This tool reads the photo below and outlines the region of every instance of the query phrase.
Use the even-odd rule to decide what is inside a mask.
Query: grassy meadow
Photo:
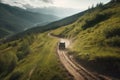
[[[0,80],[70,80],[72,79],[65,69],[62,67],[60,62],[56,53],[56,45],[58,40],[56,39],[50,38],[47,34],[49,33],[47,32],[45,33],[44,33],[33,35],[25,36],[24,38],[20,39],[4,44],[0,46],[0,67]]]
[[[69,51],[69,53],[73,55],[79,63],[81,63],[86,67],[89,69],[94,71],[95,70],[99,72],[100,73],[110,75],[108,76],[118,77],[120,78],[119,76],[120,72],[120,34],[120,14],[120,7],[119,3],[110,3],[103,6],[98,6],[94,8],[90,9],[81,17],[78,20],[71,24],[66,26],[64,26],[52,31],[52,34],[57,36],[67,38],[72,40],[72,46]]]
[[[72,78],[65,69],[60,62],[58,57],[56,53],[56,48],[58,40],[50,37],[48,34],[49,32],[54,35],[72,40],[71,45],[68,52],[69,54],[74,56],[76,61],[86,68],[93,72],[95,72],[112,77],[120,79],[120,48],[120,3],[113,3],[109,3],[104,5],[100,4],[95,7],[89,9],[82,13],[64,19],[60,21],[54,22],[45,26],[41,27],[37,27],[33,29],[28,30],[18,35],[13,36],[11,40],[6,41],[2,43],[0,43],[0,80],[73,80]],[[65,25],[67,26],[62,26]]]

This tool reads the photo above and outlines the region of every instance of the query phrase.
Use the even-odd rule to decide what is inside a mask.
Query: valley
[[[31,28],[27,27],[28,26],[24,27],[23,31],[20,32],[14,35],[3,38],[1,36],[0,43],[0,80],[119,80],[120,78],[120,43],[120,4],[119,0],[112,0],[106,4],[101,4],[103,3],[97,4],[97,5],[77,14],[70,16],[60,20],[54,21],[56,19],[52,17],[49,17],[50,22],[52,20],[55,22],[47,23],[46,25],[42,25]],[[13,27],[11,24],[13,30],[11,31],[11,27],[5,26],[7,27],[0,27],[0,34],[2,36],[4,36],[4,30],[6,35],[10,34],[8,33],[14,34],[14,30],[16,31],[22,29],[23,28],[15,25]],[[30,14],[30,16],[34,16],[30,20],[33,20],[32,23],[37,23],[38,25],[40,20],[35,21],[34,19],[38,19],[40,17],[33,15],[32,13],[26,12],[26,14]],[[16,9],[14,11],[13,9],[12,17],[10,17],[10,19],[19,20],[14,17],[12,19],[14,12]],[[22,21],[15,22],[14,21],[12,22],[17,24],[17,25],[22,23]],[[16,15],[20,17],[16,11],[15,13]],[[43,16],[41,17],[44,17],[39,19],[41,19],[46,18]],[[26,16],[22,15],[21,18]],[[28,16],[28,18],[31,18],[31,17]],[[24,14],[24,12],[20,14]],[[48,19],[47,16],[45,17]],[[12,11],[11,9],[10,12]],[[0,15],[1,17],[1,12]],[[5,19],[6,20],[9,18]]]
[[[31,12],[24,9],[22,9],[18,7],[11,6],[6,4],[0,3],[0,12],[1,10],[0,15],[0,34],[1,32],[0,37],[0,39],[7,36],[16,34],[25,30],[25,29],[29,29],[31,28],[40,25],[38,26],[42,26],[54,21],[58,20],[59,18],[57,16],[44,14],[41,13]],[[51,19],[52,17],[52,21]]]

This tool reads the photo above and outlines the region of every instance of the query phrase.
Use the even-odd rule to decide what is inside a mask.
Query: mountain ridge
[[[1,10],[0,17],[0,31],[2,32],[0,36],[3,37],[6,35],[13,33],[19,32],[22,31],[27,28],[30,28],[36,25],[35,24],[37,25],[39,22],[39,25],[43,25],[50,22],[54,21],[58,19],[56,16],[48,15],[38,13],[27,11],[17,7],[13,7],[5,4],[0,3],[0,12]],[[52,19],[54,20],[51,20]]]
[[[67,17],[71,16],[78,13],[82,12],[82,11],[78,9],[66,8],[56,7],[52,6],[50,7],[40,8],[36,8],[26,7],[26,10],[34,12],[46,14],[50,15],[54,15],[60,17],[61,19]]]

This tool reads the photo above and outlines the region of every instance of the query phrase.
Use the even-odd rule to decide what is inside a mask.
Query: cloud
[[[5,3],[10,5],[19,7],[24,8],[30,7],[33,8],[50,7],[49,6],[61,7],[68,8],[72,8],[85,10],[86,9],[93,4],[96,4],[100,2],[106,3],[107,2],[111,0],[0,0],[1,1],[3,2],[1,3]]]
[[[53,3],[53,0],[41,0],[44,2],[49,3]]]
[[[12,6],[18,6],[16,7],[26,8],[26,6],[37,8],[35,7],[44,7],[49,6],[53,4],[53,0],[0,0],[2,3],[8,4]]]
[[[0,4],[2,1],[3,0],[0,0]]]

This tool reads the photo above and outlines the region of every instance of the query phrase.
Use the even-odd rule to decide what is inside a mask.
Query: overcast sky
[[[6,3],[14,6],[18,6],[24,8],[23,5],[27,5],[35,8],[38,7],[43,7],[54,6],[68,8],[74,8],[82,10],[84,10],[93,5],[93,4],[96,5],[98,3],[103,2],[101,3],[106,3],[110,1],[111,0],[0,0],[1,1],[4,3]]]

